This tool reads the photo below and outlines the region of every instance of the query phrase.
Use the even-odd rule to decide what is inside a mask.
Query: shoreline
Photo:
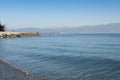
[[[27,73],[24,72],[19,69],[17,69],[13,67],[7,63],[1,60],[0,61],[0,80],[34,80],[32,76]]]
[[[12,38],[23,37],[34,36],[38,36],[41,35],[37,32],[0,32],[0,38]]]

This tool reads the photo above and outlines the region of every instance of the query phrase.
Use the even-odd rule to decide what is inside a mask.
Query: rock
[[[12,38],[21,37],[34,36],[39,36],[39,33],[37,32],[0,32],[0,38]]]

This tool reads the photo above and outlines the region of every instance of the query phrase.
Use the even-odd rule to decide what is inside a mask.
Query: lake
[[[30,74],[38,80],[44,79],[47,80],[120,80],[120,34],[57,34],[55,35],[43,35],[36,37],[28,37],[18,38],[0,39],[0,59],[7,62],[8,63],[16,68],[20,69]]]

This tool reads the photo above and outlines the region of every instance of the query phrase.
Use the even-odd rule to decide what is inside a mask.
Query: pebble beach
[[[16,69],[5,62],[1,60],[0,61],[0,80],[33,80],[31,76],[24,72],[18,69]]]

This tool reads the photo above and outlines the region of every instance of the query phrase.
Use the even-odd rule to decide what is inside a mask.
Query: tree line
[[[0,31],[5,31],[5,25],[2,25],[0,22]]]

